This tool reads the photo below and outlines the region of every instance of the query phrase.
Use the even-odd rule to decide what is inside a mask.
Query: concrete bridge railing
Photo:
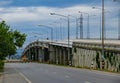
[[[66,41],[59,41],[55,42],[47,41],[36,41],[31,43],[27,46],[26,47],[23,53],[23,56],[26,56],[26,58],[32,61],[48,62],[49,63],[56,64],[67,65],[71,65],[77,67],[82,67],[92,69],[101,69],[105,70],[112,71],[120,72],[120,40],[105,40],[104,51],[104,56],[101,55],[102,46],[101,45],[101,40],[82,40],[78,39],[80,40],[75,40],[70,42],[70,46],[68,47],[68,42]],[[68,56],[68,49],[70,50],[70,55]],[[104,60],[101,59],[101,57],[104,57]],[[70,60],[70,62],[68,58],[69,56]],[[100,65],[101,64],[103,65]]]

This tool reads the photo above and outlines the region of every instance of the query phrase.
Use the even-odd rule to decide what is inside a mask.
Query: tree
[[[25,34],[21,34],[19,31],[15,30],[15,31],[9,28],[11,27],[9,26],[4,22],[6,21],[2,21],[0,24],[0,60],[3,60],[6,56],[10,55],[14,55],[16,52],[17,48],[22,47],[23,43],[24,44],[26,37],[26,35]]]

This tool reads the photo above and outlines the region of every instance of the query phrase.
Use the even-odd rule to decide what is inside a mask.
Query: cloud
[[[79,15],[78,11],[88,12],[88,13],[92,14],[92,11],[89,10],[93,10],[89,7],[85,6],[80,7],[82,6],[75,6],[73,7],[62,8],[58,8],[42,7],[18,7],[4,8],[0,8],[0,13],[1,11],[0,17],[5,20],[9,23],[13,23],[11,24],[17,23],[30,22],[35,23],[33,22],[49,23],[53,21],[53,22],[59,19],[59,18],[63,18],[62,17],[56,16],[51,16],[50,13],[53,12],[65,15],[68,15],[69,14],[73,16],[79,17]],[[70,18],[73,19],[75,18]],[[95,12],[97,12],[96,10]]]
[[[2,0],[4,1],[0,1],[0,6],[5,6],[12,3],[12,0]]]
[[[79,17],[80,13],[79,15],[78,11],[86,12],[90,14],[91,15],[96,14],[96,16],[100,16],[99,15],[100,12],[97,10],[93,10],[91,6],[82,5],[81,7],[81,5],[77,5],[77,6],[68,7],[64,8],[59,8],[45,7],[39,6],[41,7],[16,7],[4,8],[0,8],[0,17],[4,19],[9,22],[14,22],[12,23],[16,22],[14,23],[19,22],[28,22],[39,21],[43,22],[41,21],[45,22],[44,21],[56,20],[56,18],[60,18],[61,17],[55,16],[50,16],[50,13],[53,12],[65,15],[69,15],[68,14],[78,17]],[[109,6],[109,11],[110,9],[112,10]],[[114,15],[113,13],[112,15]]]
[[[93,10],[91,6],[85,5],[75,5],[77,6],[73,6],[64,8],[46,7],[42,6],[34,7],[14,7],[4,8],[0,8],[0,18],[4,19],[8,23],[11,25],[22,26],[17,28],[23,32],[27,33],[35,31],[44,34],[46,34],[47,33],[43,31],[45,30],[39,29],[36,27],[38,24],[49,25],[49,24],[53,23],[54,26],[55,28],[57,25],[57,29],[59,27],[60,18],[63,18],[59,16],[52,16],[49,14],[53,12],[55,13],[62,14],[68,16],[66,15],[71,15],[79,18],[80,17],[80,13],[79,15],[78,11],[85,12],[89,13],[90,17],[90,33],[93,38],[95,37],[99,37],[100,23],[100,15],[101,11],[99,10]],[[109,32],[107,33],[112,33],[113,30],[111,29],[114,29],[114,33],[110,36],[113,37],[112,35],[114,35],[117,30],[117,25],[118,21],[117,12],[118,10],[116,6],[110,7],[106,6],[105,9],[111,11],[111,13],[107,14],[106,19],[104,19],[108,22],[105,22],[105,27],[109,29]],[[75,22],[75,18],[71,17],[70,16],[70,20],[71,38],[75,38],[75,30],[76,26]],[[87,19],[87,15],[84,14],[83,21],[84,33],[84,37],[86,37]],[[62,20],[61,23],[62,23],[62,27],[66,29],[64,29],[64,34],[66,34],[65,38],[66,37],[67,38],[67,22],[66,20]],[[54,24],[53,22],[58,21],[59,21],[58,23]],[[97,15],[94,17],[90,16],[92,15]],[[34,34],[28,34],[29,36]],[[27,39],[28,42],[31,39]],[[100,8],[100,6],[95,6],[98,7]],[[47,30],[49,31],[48,28]]]

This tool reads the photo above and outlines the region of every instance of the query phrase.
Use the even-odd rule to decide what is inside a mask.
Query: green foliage
[[[0,59],[0,72],[2,72],[4,67],[4,61],[1,61]]]
[[[119,69],[120,65],[120,64],[117,63],[119,62],[119,60],[116,54],[112,52],[106,52],[105,58],[107,62],[107,67],[108,69],[109,65],[113,67],[113,68],[117,67],[117,71],[120,71],[120,67]],[[116,67],[117,64],[119,65],[117,66]],[[113,71],[114,71],[114,70],[113,69]]]
[[[0,24],[0,60],[4,60],[5,57],[9,55],[14,55],[16,53],[16,49],[20,47],[22,47],[23,43],[25,42],[26,36],[25,34],[21,34],[21,33],[15,30],[16,31],[11,30],[10,27],[11,26],[9,26],[4,22],[6,21],[2,21]]]
[[[100,68],[100,62],[99,53],[97,51],[96,58],[97,68]]]
[[[14,37],[15,45],[19,47],[23,47],[22,46],[26,38],[26,35],[24,34],[20,34],[20,32],[16,31],[14,31]]]
[[[120,63],[118,66],[118,70],[120,70]]]
[[[77,49],[75,47],[74,50],[75,54],[77,51]]]
[[[106,52],[104,56],[104,58],[112,65],[110,66],[116,65],[115,56],[115,54],[114,56],[112,52],[110,52],[112,53]]]

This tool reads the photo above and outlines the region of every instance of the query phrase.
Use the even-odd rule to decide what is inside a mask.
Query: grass
[[[3,72],[4,70],[4,61],[1,61],[0,59],[0,72]]]

